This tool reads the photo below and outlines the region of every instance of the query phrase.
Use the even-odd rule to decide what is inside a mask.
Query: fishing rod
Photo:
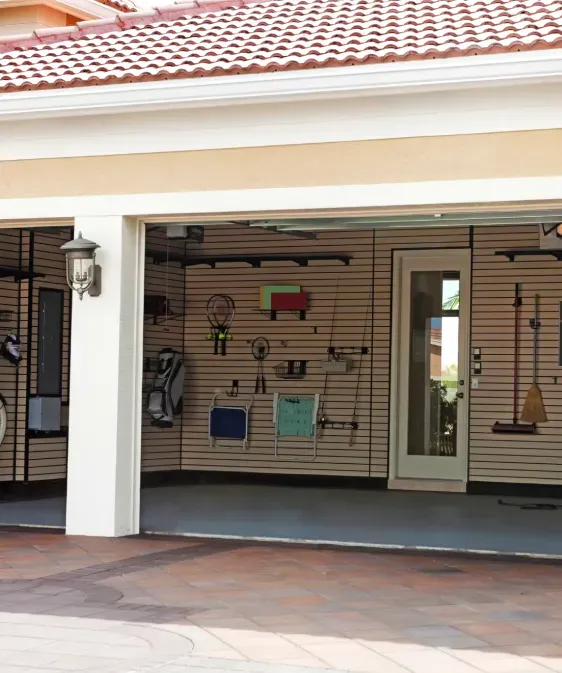
[[[333,346],[333,342],[335,327],[335,321],[339,291],[340,275],[338,275],[336,283],[333,307],[331,329],[329,347],[329,351]],[[326,370],[325,376],[324,389],[323,391],[320,412],[320,427],[322,428],[326,420],[324,413],[325,403],[327,393],[329,372]]]

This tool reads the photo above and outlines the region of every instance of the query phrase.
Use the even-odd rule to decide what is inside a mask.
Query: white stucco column
[[[116,216],[80,217],[75,220],[75,236],[81,231],[83,236],[99,244],[96,261],[102,268],[102,294],[98,297],[85,296],[81,302],[74,293],[72,311],[69,425],[69,440],[66,533],[74,535],[117,536],[139,533],[140,471],[140,431],[142,371],[142,339],[144,267],[144,225],[135,220]]]

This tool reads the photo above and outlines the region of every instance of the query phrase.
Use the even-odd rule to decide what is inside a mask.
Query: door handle
[[[458,399],[462,399],[464,398],[464,394],[463,392],[459,392],[456,394],[456,398]]]

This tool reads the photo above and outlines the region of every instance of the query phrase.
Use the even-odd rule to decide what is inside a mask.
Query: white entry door
[[[394,307],[395,329],[393,341],[394,363],[398,371],[394,377],[393,413],[394,425],[394,470],[396,478],[466,481],[469,376],[468,353],[470,278],[470,252],[466,250],[396,251],[394,267]]]

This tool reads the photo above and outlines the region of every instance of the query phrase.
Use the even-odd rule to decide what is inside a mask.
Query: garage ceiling
[[[436,213],[395,216],[382,215],[377,217],[364,217],[352,218],[348,217],[313,219],[294,219],[252,221],[249,226],[273,228],[280,232],[305,231],[323,231],[343,229],[381,229],[427,227],[478,226],[536,224],[543,225],[545,234],[562,223],[562,210],[543,211],[504,211],[460,213]]]

